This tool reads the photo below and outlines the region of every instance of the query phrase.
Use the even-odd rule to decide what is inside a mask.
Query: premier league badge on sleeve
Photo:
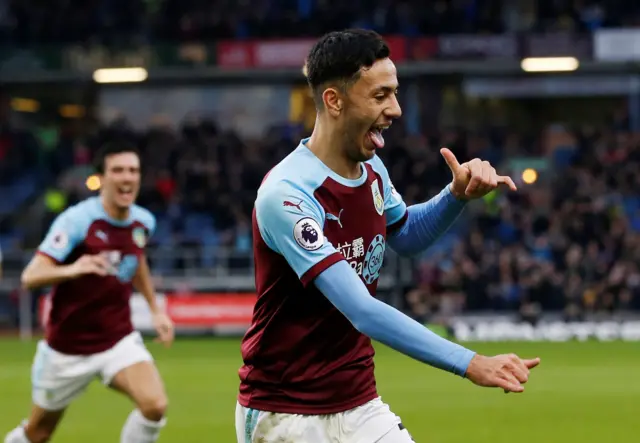
[[[314,251],[320,249],[324,242],[324,235],[318,223],[313,219],[309,217],[304,217],[295,224],[293,234],[295,239],[299,246],[308,251]]]
[[[62,231],[57,231],[59,232],[55,232],[51,238],[51,246],[56,249],[60,250],[65,248],[68,246],[69,242],[69,237],[66,232]]]
[[[382,195],[378,183],[377,179],[372,182],[371,187],[374,204],[375,209],[379,215],[383,215],[384,211],[384,200]]]
[[[144,248],[146,245],[147,240],[146,236],[145,229],[140,227],[136,227],[133,231],[132,234],[132,238],[134,243],[140,248]]]

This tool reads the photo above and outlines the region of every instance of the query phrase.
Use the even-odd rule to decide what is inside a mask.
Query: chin
[[[362,151],[362,159],[359,161],[368,161],[372,159],[376,155],[376,151],[374,150],[373,150],[366,149]]]
[[[120,200],[122,201],[117,201],[116,200],[115,205],[118,210],[128,210],[134,203],[133,199],[129,201],[129,200],[124,201]]]
[[[354,162],[365,162],[370,160],[375,156],[375,152],[365,148],[362,148],[362,149],[350,155],[350,160]]]
[[[366,144],[363,144],[361,149],[360,151],[360,155],[364,158],[360,161],[366,161],[371,160],[376,154],[377,150],[374,146],[370,146],[368,143],[364,143]]]

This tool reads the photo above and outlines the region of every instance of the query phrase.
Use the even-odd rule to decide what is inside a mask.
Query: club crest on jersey
[[[146,244],[147,240],[146,235],[144,228],[138,227],[137,227],[133,230],[132,234],[132,238],[134,243],[140,248],[144,248]]]
[[[378,183],[377,179],[372,182],[371,187],[374,204],[376,210],[379,215],[383,215],[384,209],[384,200],[382,195]]]
[[[313,219],[309,217],[304,217],[296,222],[293,232],[294,238],[299,246],[308,251],[314,251],[320,249],[324,242],[324,236],[322,230],[317,222]]]

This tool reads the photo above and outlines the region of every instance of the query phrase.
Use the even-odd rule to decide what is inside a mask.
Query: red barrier
[[[248,327],[251,323],[253,308],[256,302],[256,295],[251,293],[196,293],[187,295],[163,294],[157,295],[159,305],[163,307],[177,328],[239,327],[238,326]],[[140,329],[149,329],[151,325],[149,312],[146,303],[139,294],[133,294],[131,301],[131,314],[133,323]],[[41,326],[45,326],[48,318],[51,307],[49,296],[41,298],[39,306],[39,318]]]

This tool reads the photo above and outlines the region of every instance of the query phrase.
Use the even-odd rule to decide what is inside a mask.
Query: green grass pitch
[[[626,443],[638,440],[640,401],[640,346],[632,343],[573,343],[518,343],[469,345],[475,350],[489,354],[513,351],[527,357],[540,356],[544,362],[535,372],[524,394],[516,395],[475,387],[470,382],[415,362],[384,347],[378,345],[377,374],[379,390],[383,398],[403,420],[417,442],[452,443],[470,442],[477,443],[600,443],[607,442]],[[235,443],[234,421],[235,397],[238,383],[239,341],[234,339],[187,339],[177,341],[172,349],[166,350],[153,343],[149,344],[166,383],[170,399],[169,421],[160,442],[196,443],[205,442]],[[96,382],[82,398],[72,405],[53,441],[57,443],[111,443],[119,441],[120,429],[131,408],[126,400]],[[10,339],[0,339],[0,438],[24,417],[30,404],[30,364],[36,343],[23,343]]]

